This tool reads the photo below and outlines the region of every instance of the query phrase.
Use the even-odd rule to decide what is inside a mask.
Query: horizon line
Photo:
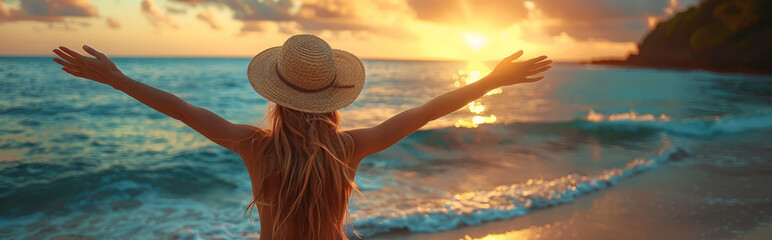
[[[145,58],[154,59],[152,58],[161,59],[210,59],[249,59],[254,57],[246,56],[176,56],[172,55],[168,56],[159,56],[127,55],[117,55],[110,58]],[[472,59],[435,58],[395,58],[373,57],[362,57],[361,60],[374,61],[409,61],[432,62],[449,62],[472,61]],[[36,54],[22,55],[4,55],[0,54],[0,58],[26,57],[31,58],[58,57],[54,54],[48,55],[40,55]],[[557,63],[585,63],[599,59],[575,59],[573,60],[552,60]],[[620,57],[610,57],[601,59],[605,60],[623,60],[626,58]],[[501,61],[498,59],[487,59],[485,60],[476,60],[479,61],[485,62],[494,61]]]

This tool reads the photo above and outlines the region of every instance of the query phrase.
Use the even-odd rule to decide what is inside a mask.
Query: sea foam
[[[352,214],[355,229],[360,235],[367,236],[399,229],[406,229],[412,232],[433,232],[451,229],[466,225],[476,225],[488,221],[500,219],[507,219],[526,214],[531,211],[546,207],[572,202],[577,198],[585,194],[607,188],[614,185],[619,181],[631,175],[657,167],[661,163],[682,158],[686,155],[686,151],[678,146],[665,146],[658,155],[651,158],[630,160],[624,167],[601,170],[599,174],[591,175],[572,174],[553,180],[533,179],[523,183],[508,185],[503,185],[491,190],[460,193],[444,199],[415,199],[410,208],[401,208],[392,203],[384,203],[379,206],[374,206],[377,212],[362,209]]]
[[[753,115],[733,116],[717,116],[705,118],[698,118],[679,120],[672,120],[667,115],[661,114],[658,117],[652,114],[639,114],[633,111],[626,113],[605,115],[594,111],[591,108],[588,115],[583,118],[578,127],[586,130],[603,131],[628,131],[633,132],[642,131],[659,130],[674,134],[697,136],[707,136],[725,133],[737,133],[760,129],[772,128],[772,113],[762,113]]]

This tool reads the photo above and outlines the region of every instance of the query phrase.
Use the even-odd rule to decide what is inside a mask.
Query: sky
[[[418,60],[465,59],[499,59],[521,49],[529,56],[547,55],[556,60],[571,61],[594,59],[622,58],[637,50],[637,44],[657,22],[695,4],[697,0],[386,0],[0,0],[0,55],[51,55],[50,50],[61,45],[75,47],[87,44],[111,56],[192,57],[251,57],[267,48],[280,45],[291,35],[305,33],[315,34],[326,40],[334,48],[349,51],[364,59],[414,59]]]

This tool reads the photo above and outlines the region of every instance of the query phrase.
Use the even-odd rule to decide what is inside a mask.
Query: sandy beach
[[[480,225],[462,227],[448,231],[429,233],[409,233],[404,231],[381,235],[365,239],[383,240],[392,239],[419,240],[476,239],[494,240],[515,239],[584,239],[588,240],[603,239],[734,239],[772,239],[772,228],[769,224],[769,212],[772,208],[769,200],[743,206],[739,204],[735,206],[689,201],[685,201],[684,195],[667,191],[689,188],[692,184],[688,182],[689,176],[672,177],[679,168],[661,170],[655,173],[637,175],[619,183],[619,185],[602,192],[588,194],[572,203],[541,209],[517,218],[491,222]],[[764,208],[767,221],[759,222],[748,216],[746,211],[751,211]],[[768,192],[747,193],[746,197],[751,198],[768,199]],[[715,223],[727,224],[722,226]],[[732,230],[728,230],[731,224]]]

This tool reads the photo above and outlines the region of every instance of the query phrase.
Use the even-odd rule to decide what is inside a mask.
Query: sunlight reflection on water
[[[488,75],[492,71],[480,61],[469,61],[465,69],[460,69],[457,73],[453,75],[454,83],[454,87],[461,87],[470,84],[479,80],[484,76]],[[457,128],[461,127],[470,128],[475,128],[482,124],[488,124],[496,122],[496,116],[492,114],[485,116],[484,113],[486,108],[479,100],[475,100],[467,104],[468,111],[476,115],[472,117],[471,121],[467,119],[458,119],[454,125]],[[502,88],[500,87],[486,93],[485,96],[493,95],[502,93]]]

